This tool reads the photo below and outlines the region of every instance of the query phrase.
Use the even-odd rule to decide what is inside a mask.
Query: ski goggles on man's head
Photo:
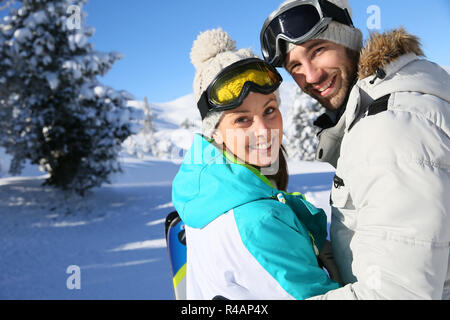
[[[210,111],[223,111],[233,109],[240,106],[249,93],[251,91],[265,94],[269,94],[278,89],[282,81],[282,77],[273,66],[262,60],[257,58],[249,58],[232,64],[221,71],[215,78],[204,92],[197,104],[203,120]]]
[[[353,22],[347,9],[343,9],[326,0],[302,0],[300,1],[294,1],[282,7],[278,10],[272,13],[266,20],[262,28],[260,36],[261,46],[264,59],[276,67],[283,67],[286,51],[286,41],[296,44],[301,44],[313,38],[325,30],[332,20],[353,27]]]

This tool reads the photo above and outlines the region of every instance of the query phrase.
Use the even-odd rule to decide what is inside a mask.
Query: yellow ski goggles
[[[263,60],[256,58],[249,58],[237,62],[227,67],[219,73],[203,93],[197,104],[203,120],[210,111],[222,111],[236,108],[241,105],[251,90],[252,91],[264,94],[269,94],[277,90],[283,80],[281,76],[275,68]]]

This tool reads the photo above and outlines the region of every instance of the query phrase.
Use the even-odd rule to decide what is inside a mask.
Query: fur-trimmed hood
[[[424,54],[421,48],[420,41],[417,37],[406,32],[404,28],[400,28],[383,34],[373,33],[363,49],[361,51],[358,69],[358,79],[356,86],[366,92],[371,98],[375,100],[388,94],[396,92],[416,92],[436,96],[450,103],[450,76],[443,68],[436,64],[423,58]]]
[[[372,33],[370,38],[367,42],[366,46],[362,49],[359,62],[359,70],[358,75],[359,79],[363,79],[375,73],[377,69],[382,68],[382,69],[401,56],[408,54],[414,54],[417,56],[424,56],[421,46],[419,38],[406,32],[405,28],[400,28],[383,34],[377,33]]]

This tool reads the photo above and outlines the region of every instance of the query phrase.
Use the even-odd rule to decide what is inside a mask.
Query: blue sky
[[[251,48],[260,55],[259,35],[260,29],[266,17],[281,4],[282,0],[229,0],[225,1],[209,0],[90,0],[83,10],[87,13],[87,24],[95,28],[97,32],[90,40],[98,51],[117,51],[124,54],[124,59],[116,63],[113,68],[101,81],[117,89],[125,89],[141,100],[146,96],[150,102],[167,102],[191,93],[195,68],[190,64],[189,53],[193,42],[200,32],[208,29],[221,27],[237,41],[238,48]],[[381,9],[381,31],[403,26],[410,32],[417,35],[421,38],[425,53],[429,59],[442,65],[450,66],[450,0],[349,0],[353,10],[354,24],[363,31],[365,40],[368,36],[367,21],[371,15],[367,13],[368,6],[375,5]],[[290,77],[283,73],[285,80],[290,81]]]

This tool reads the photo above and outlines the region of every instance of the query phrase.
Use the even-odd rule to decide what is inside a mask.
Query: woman
[[[283,80],[275,69],[256,57],[248,50],[236,51],[235,44],[223,30],[217,29],[202,33],[194,43],[191,53],[191,59],[197,71],[194,81],[194,92],[203,121],[203,136],[197,135],[173,183],[173,203],[186,226],[187,252],[187,299],[210,299],[221,296],[231,299],[305,299],[339,287],[318,265],[317,256],[326,239],[326,216],[322,209],[318,209],[306,201],[301,194],[287,194],[287,168],[281,145],[283,128],[277,89]]]

